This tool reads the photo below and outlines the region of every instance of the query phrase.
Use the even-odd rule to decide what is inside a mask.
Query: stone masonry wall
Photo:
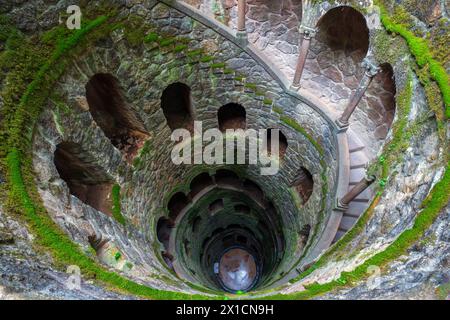
[[[89,53],[75,62],[73,69],[65,74],[57,90],[71,111],[68,115],[60,110],[53,111],[53,115],[46,114],[39,130],[46,134],[36,136],[36,153],[39,155],[35,163],[40,174],[39,187],[48,209],[76,241],[87,245],[87,237],[94,229],[113,239],[120,252],[128,252],[131,263],[142,265],[146,272],[166,273],[152,253],[138,248],[150,248],[157,243],[155,236],[156,222],[161,215],[166,215],[165,205],[171,193],[183,186],[193,174],[191,166],[175,166],[169,158],[174,142],[170,142],[170,132],[160,107],[161,92],[170,84],[179,81],[191,86],[195,119],[203,121],[204,129],[217,128],[217,111],[223,105],[233,101],[246,107],[248,128],[281,128],[290,143],[280,173],[275,177],[260,177],[258,167],[246,169],[246,176],[259,183],[267,194],[269,193],[281,213],[288,233],[288,249],[292,251],[286,264],[296,261],[301,249],[297,247],[296,234],[304,224],[314,225],[323,221],[323,215],[328,211],[321,212],[322,190],[320,157],[306,137],[280,122],[279,115],[242,87],[236,89],[233,81],[226,80],[206,67],[185,65],[173,52],[159,52],[151,49],[130,49],[121,31],[116,31],[111,39],[99,42]],[[228,66],[245,75],[249,82],[256,81],[285,113],[302,125],[324,148],[325,161],[327,165],[328,192],[334,191],[336,163],[336,150],[329,123],[309,107],[294,98],[287,96],[273,79],[246,54],[214,32],[186,17],[179,12],[159,4],[147,15],[159,32],[191,38],[190,46],[207,48],[208,54],[216,56],[218,61],[226,61]],[[53,152],[56,144],[62,141],[77,142],[97,159],[102,159],[99,164],[122,186],[122,212],[131,224],[131,230],[136,229],[137,233],[125,233],[137,241],[144,241],[134,247],[137,251],[132,251],[116,228],[91,228],[85,225],[88,214],[83,214],[78,218],[70,218],[81,207],[83,212],[88,212],[93,222],[104,217],[68,195],[65,185],[59,177],[53,165]],[[136,168],[129,165],[122,159],[120,152],[113,147],[89,114],[84,86],[94,73],[111,73],[119,79],[132,110],[142,119],[150,137],[148,144],[150,151],[142,155]],[[298,208],[289,190],[301,166],[306,167],[316,179],[313,195],[306,206]],[[135,268],[128,273],[142,279],[144,272],[138,273]],[[133,259],[138,256],[148,257],[142,261]],[[329,209],[332,204],[329,197],[326,204]],[[67,215],[60,215],[62,209]],[[102,225],[101,221],[93,225]]]

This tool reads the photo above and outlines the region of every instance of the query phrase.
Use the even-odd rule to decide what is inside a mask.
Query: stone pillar
[[[300,83],[304,68],[308,53],[311,40],[315,35],[316,31],[315,29],[304,26],[300,26],[300,32],[302,40],[301,42],[299,55],[296,68],[292,87],[296,88],[300,88]]]
[[[374,76],[379,72],[380,68],[376,65],[372,63],[369,59],[365,58],[362,63],[362,65],[365,69],[365,72],[360,82],[358,87],[350,99],[348,104],[346,108],[340,118],[336,120],[336,124],[343,130],[346,130],[349,126],[349,120],[354,111],[361,100],[372,81]]]
[[[337,209],[343,211],[347,210],[349,203],[352,201],[359,195],[364,191],[375,181],[375,177],[373,176],[366,176],[359,182],[345,195],[340,199],[338,201],[337,205]]]
[[[246,43],[247,43],[246,21],[246,0],[238,0],[238,11],[237,32],[237,36],[241,42]]]

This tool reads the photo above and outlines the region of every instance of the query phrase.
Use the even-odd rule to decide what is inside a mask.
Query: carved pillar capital
[[[303,39],[309,39],[307,40],[314,38],[317,32],[318,31],[314,28],[308,26],[302,25],[301,24],[299,28],[299,32],[303,37]]]
[[[364,58],[361,64],[361,65],[365,70],[365,75],[370,78],[372,78],[377,75],[380,71],[380,69],[379,65],[373,62],[370,58],[366,57],[367,58]]]

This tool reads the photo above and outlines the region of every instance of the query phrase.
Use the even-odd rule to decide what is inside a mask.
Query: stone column
[[[238,11],[237,32],[237,36],[240,40],[241,42],[245,43],[247,42],[246,21],[246,0],[238,0]]]
[[[299,55],[296,68],[292,87],[296,88],[300,88],[300,83],[304,68],[308,53],[311,40],[315,35],[316,31],[315,29],[304,26],[300,26],[300,33],[302,38]]]
[[[348,209],[348,204],[352,201],[359,195],[364,191],[375,181],[375,177],[373,176],[366,176],[359,182],[345,195],[340,199],[338,201],[337,205],[337,209],[344,211]]]
[[[362,63],[362,65],[365,69],[365,72],[360,82],[358,87],[350,99],[348,104],[346,108],[340,118],[336,120],[336,124],[343,130],[346,130],[349,126],[349,120],[354,111],[361,100],[372,81],[374,76],[379,72],[380,68],[376,65],[372,63],[369,59],[365,58]]]

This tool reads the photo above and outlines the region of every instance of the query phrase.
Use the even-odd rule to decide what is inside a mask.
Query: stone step
[[[359,202],[365,201],[366,202],[370,201],[371,198],[372,200],[373,194],[373,193],[370,188],[369,188],[365,190],[354,199],[355,202],[355,200]],[[350,186],[348,191],[352,190],[351,189]]]
[[[350,170],[350,176],[349,178],[350,184],[354,184],[357,183],[362,180],[365,176],[366,170],[363,168],[356,168],[358,169],[354,169]]]
[[[340,239],[346,232],[339,230],[338,230],[333,241],[333,243],[334,243]]]
[[[363,150],[365,147],[355,136],[353,133],[348,133],[347,135],[349,151],[351,153]]]
[[[368,157],[362,151],[358,151],[356,152],[350,153],[350,164],[351,168],[354,167],[364,167],[369,161]]]
[[[366,168],[366,165],[365,164],[362,164],[353,166],[351,164],[350,168],[351,170],[356,169],[361,169],[362,167],[362,169]]]
[[[345,213],[345,216],[359,217],[367,208],[369,205],[369,203],[367,202],[354,202],[354,201],[350,203],[348,208]]]
[[[344,215],[342,218],[339,228],[339,230],[347,232],[345,231],[347,231],[351,229],[356,222],[358,218],[356,217]]]
[[[362,151],[366,148],[363,146],[359,146],[357,147],[349,148],[349,152],[350,154],[353,153],[361,151]]]

